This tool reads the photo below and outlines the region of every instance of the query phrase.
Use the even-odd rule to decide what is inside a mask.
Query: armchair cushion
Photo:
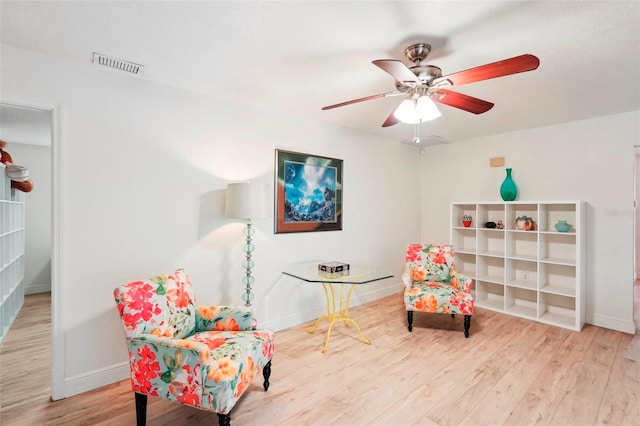
[[[419,283],[415,285],[410,289],[406,289],[404,293],[404,301],[407,310],[438,313],[458,313],[470,316],[473,312],[473,298],[469,293],[461,291],[454,286],[449,284],[432,281]]]
[[[215,330],[220,331],[226,330],[231,331],[246,331],[255,329],[257,325],[253,315],[253,310],[249,307],[219,306],[198,306],[196,313],[196,332]]]
[[[224,414],[228,413],[273,356],[273,333],[269,331],[237,332],[230,331],[213,331],[197,333],[184,339],[173,339],[148,335],[133,339],[129,344],[132,389],[136,392],[163,398],[202,409]]]

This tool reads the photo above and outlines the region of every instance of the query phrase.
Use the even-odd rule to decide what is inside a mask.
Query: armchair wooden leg
[[[219,426],[230,426],[230,415],[228,414],[223,414],[217,413],[218,418],[219,422]]]
[[[147,399],[147,395],[135,392],[136,419],[137,426],[146,426],[146,419]]]
[[[267,364],[264,366],[263,371],[264,382],[263,384],[265,392],[267,391],[270,385],[269,380],[271,373],[271,360],[269,360]]]
[[[411,332],[412,332],[413,315],[413,311],[409,310],[408,312],[407,310],[408,327],[408,331]]]
[[[469,331],[471,319],[471,315],[465,315],[464,318],[464,332],[465,338],[468,338],[469,336]]]

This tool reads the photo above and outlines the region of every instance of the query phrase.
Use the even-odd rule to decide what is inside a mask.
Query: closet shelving
[[[21,308],[24,301],[24,274],[25,234],[25,201],[24,193],[11,188],[11,182],[5,173],[5,165],[0,162],[0,342],[3,340]]]

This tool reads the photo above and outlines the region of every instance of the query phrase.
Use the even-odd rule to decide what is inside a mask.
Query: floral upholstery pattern
[[[455,270],[454,251],[453,247],[449,245],[435,245],[411,244],[407,246],[405,257],[405,269],[402,275],[402,280],[405,287],[404,292],[404,300],[406,308],[409,313],[409,328],[411,332],[412,311],[437,313],[460,314],[470,317],[465,319],[465,335],[468,335],[468,328],[467,324],[473,312],[474,300],[471,294],[471,286],[472,280]]]
[[[114,294],[128,346],[131,374],[131,386],[136,393],[155,396],[224,415],[228,414],[259,373],[265,370],[265,391],[268,384],[268,374],[274,351],[274,333],[268,330],[257,330],[251,307],[197,306],[195,297],[188,275],[180,269],[171,275],[160,275],[145,281],[134,281],[116,288]]]

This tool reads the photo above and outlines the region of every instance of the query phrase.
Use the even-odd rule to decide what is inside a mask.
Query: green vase
[[[507,167],[506,171],[507,175],[500,188],[500,192],[501,198],[505,201],[515,201],[517,194],[517,187],[511,176],[512,169]]]

